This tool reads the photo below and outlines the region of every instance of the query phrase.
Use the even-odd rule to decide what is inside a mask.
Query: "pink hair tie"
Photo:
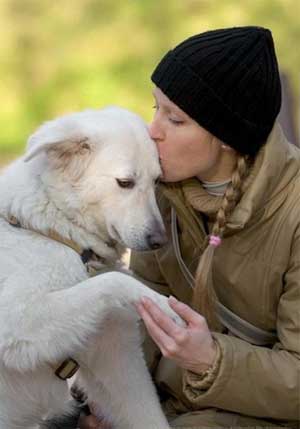
[[[215,235],[210,235],[210,237],[209,244],[215,247],[217,247],[221,244],[221,240],[222,241],[220,237]]]

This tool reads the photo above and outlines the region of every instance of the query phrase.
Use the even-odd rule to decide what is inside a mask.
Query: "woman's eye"
[[[134,180],[130,179],[119,179],[117,178],[116,180],[118,185],[122,188],[126,188],[130,189],[134,187],[135,185],[135,184]]]
[[[176,125],[180,125],[184,123],[184,121],[182,120],[178,120],[170,117],[169,120],[170,122]]]

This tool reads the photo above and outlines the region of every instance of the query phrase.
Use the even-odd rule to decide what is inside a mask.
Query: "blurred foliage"
[[[272,29],[281,68],[289,74],[295,94],[299,94],[299,83],[300,57],[298,43],[300,39],[300,0],[198,0],[61,0],[57,2],[50,0],[0,0],[0,26],[1,42],[0,51],[0,91],[1,95],[0,114],[0,163],[22,151],[28,136],[38,124],[57,115],[90,107],[96,108],[109,104],[117,104],[136,111],[148,121],[151,117],[152,102],[150,75],[155,65],[166,51],[190,35],[214,28],[243,25],[262,25]]]

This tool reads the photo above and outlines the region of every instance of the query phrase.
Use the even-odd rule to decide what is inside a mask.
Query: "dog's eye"
[[[121,188],[126,188],[130,189],[134,187],[135,185],[135,184],[134,180],[130,179],[116,179],[116,180],[118,184]]]

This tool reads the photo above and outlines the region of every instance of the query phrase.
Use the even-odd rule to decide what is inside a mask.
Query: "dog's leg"
[[[19,294],[20,298],[17,307],[14,301],[3,307],[0,320],[1,329],[0,334],[0,359],[7,368],[24,372],[64,360],[76,352],[84,349],[90,337],[99,335],[105,318],[109,311],[111,304],[117,305],[116,299],[112,292],[114,279],[122,274],[116,273],[114,277],[107,279],[105,275],[91,278],[70,288],[46,293],[39,291],[28,299],[26,292]]]
[[[128,311],[122,309],[110,315],[106,322],[106,326],[99,342],[93,352],[89,354],[87,365],[88,371],[83,368],[80,372],[79,384],[84,386],[84,390],[88,391],[89,401],[94,404],[94,410],[95,414],[105,418],[112,423],[114,428],[123,429],[165,429],[169,428],[167,421],[161,409],[158,398],[144,359],[141,344],[141,337],[138,322],[129,318]]]
[[[116,338],[120,340],[120,346],[117,350],[118,341],[113,342],[113,347],[104,348],[106,359],[102,362],[102,349],[106,339],[102,340],[99,349],[99,366],[104,368],[98,380],[104,379],[103,384],[111,399],[109,403],[113,405],[110,415],[122,416],[122,423],[129,420],[131,429],[151,428],[165,429],[166,423],[156,398],[154,389],[145,365],[134,325],[139,318],[133,304],[144,295],[151,297],[174,319],[178,318],[168,305],[166,298],[151,290],[136,280],[124,274],[113,272],[94,277],[68,289],[42,294],[40,292],[34,295],[34,301],[23,303],[23,312],[11,303],[7,317],[2,329],[3,341],[0,337],[0,353],[4,366],[22,373],[39,368],[53,377],[49,363],[58,362],[70,356],[78,360],[83,370],[88,363],[80,355],[90,345],[106,334],[109,345],[110,333],[105,327],[105,323],[113,315],[122,314],[120,326],[116,331]],[[129,320],[130,324],[127,328],[123,320]],[[112,359],[120,355],[120,363]],[[130,336],[131,329],[135,335]],[[19,391],[21,400],[23,393]]]
[[[72,400],[68,405],[66,412],[63,415],[47,419],[41,425],[40,423],[39,429],[76,429],[78,425],[78,422],[80,414],[80,408],[75,400]]]
[[[112,272],[94,277],[67,289],[45,293],[39,292],[29,301],[20,304],[16,307],[13,302],[7,307],[5,324],[3,320],[0,342],[0,358],[8,368],[21,371],[32,370],[45,364],[58,362],[86,348],[87,342],[92,336],[101,336],[101,331],[105,320],[112,310],[126,307],[128,312],[136,314],[133,307],[127,307],[136,302],[144,295],[151,297],[170,315],[179,322],[180,318],[171,310],[167,303],[167,299],[148,288],[138,281],[127,275],[116,272]],[[23,311],[18,310],[21,306]]]

